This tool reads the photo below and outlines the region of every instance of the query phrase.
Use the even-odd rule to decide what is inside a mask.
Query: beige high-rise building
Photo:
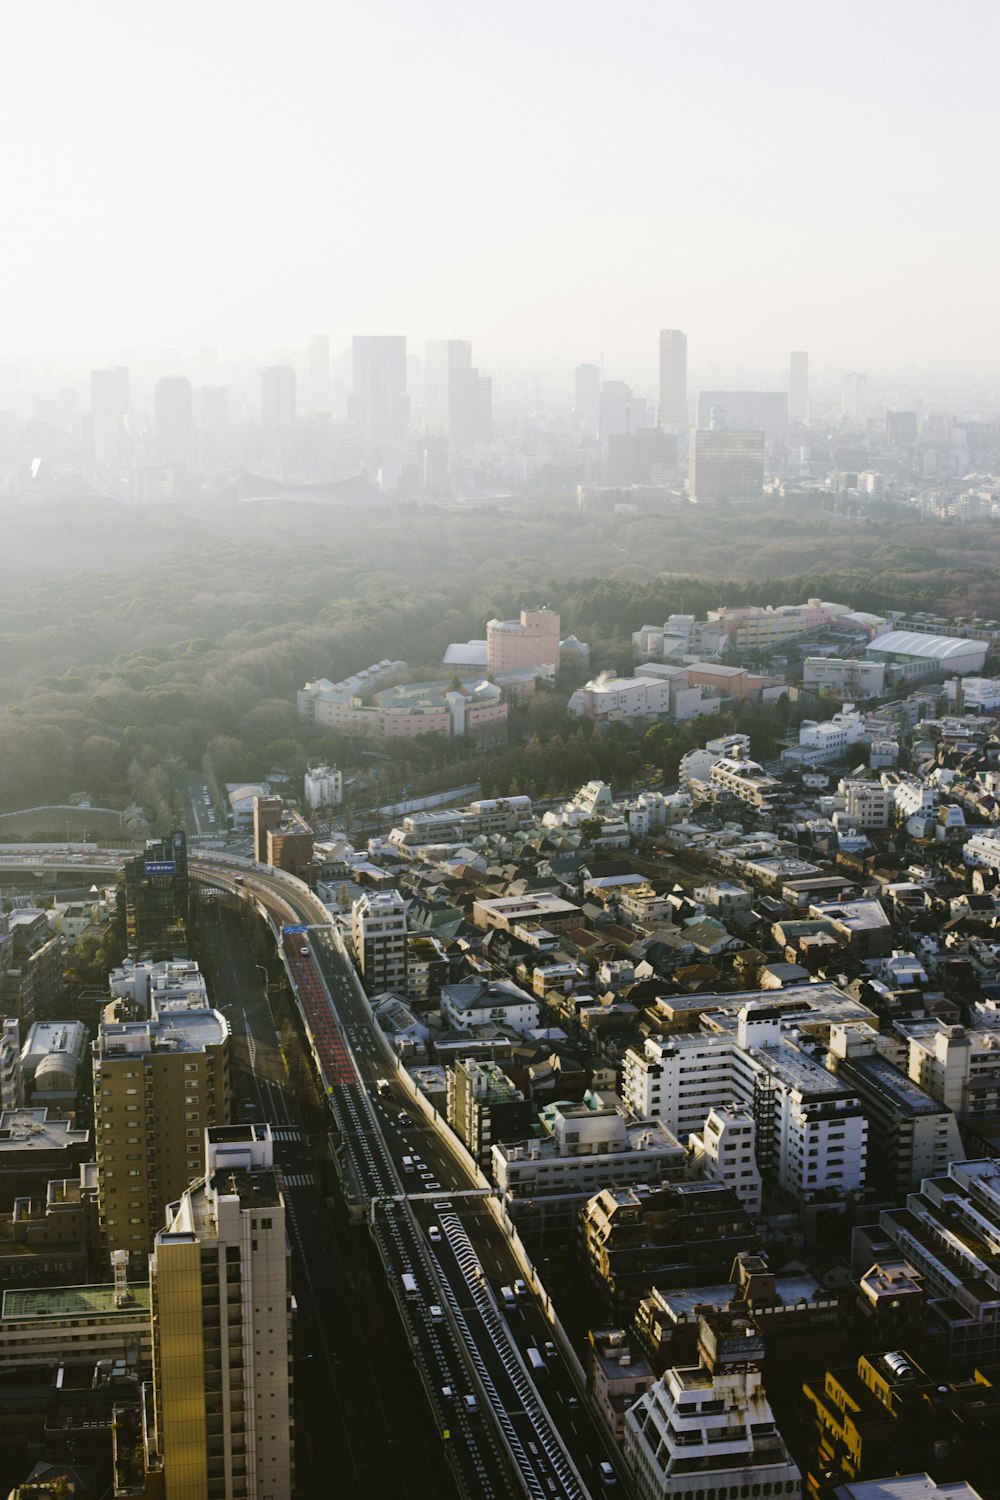
[[[164,1205],[177,1198],[205,1170],[204,1135],[206,1127],[225,1124],[229,1118],[230,1070],[228,1021],[216,1010],[167,1006],[142,1022],[102,1023],[92,1047],[94,1090],[94,1137],[98,1170],[98,1196],[101,1231],[107,1250],[126,1249],[133,1267],[144,1264],[163,1219]]]
[[[167,1208],[166,1225],[157,1235],[150,1261],[150,1290],[153,1321],[153,1401],[146,1404],[149,1468],[160,1471],[170,1500],[291,1500],[293,1485],[291,1303],[284,1200],[274,1168],[270,1126],[247,1125],[209,1129],[205,1141],[206,1175]]]
[[[691,499],[699,504],[714,503],[725,500],[737,502],[762,498],[764,466],[764,435],[762,431],[716,428],[694,430],[691,437],[689,491]]]

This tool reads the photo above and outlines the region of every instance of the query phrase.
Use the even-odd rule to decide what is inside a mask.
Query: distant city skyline
[[[684,329],[692,364],[786,368],[789,349],[809,349],[816,369],[991,371],[1000,341],[1000,303],[993,293],[1000,206],[988,186],[993,177],[992,79],[999,21],[994,9],[960,0],[947,25],[975,46],[943,46],[940,12],[926,0],[890,0],[875,9],[847,0],[822,22],[784,0],[703,10],[640,0],[614,19],[594,0],[511,1],[496,12],[447,0],[378,0],[353,11],[302,0],[279,13],[259,3],[174,4],[169,18],[105,0],[99,39],[91,12],[58,1],[10,11],[4,35],[10,74],[0,106],[12,142],[6,187],[17,226],[0,251],[7,296],[2,354],[207,344],[230,350],[304,344],[319,329],[344,348],[355,333],[406,334],[416,349],[429,339],[470,338],[485,369],[553,372],[604,356],[606,374],[636,382],[653,401],[658,329]]]

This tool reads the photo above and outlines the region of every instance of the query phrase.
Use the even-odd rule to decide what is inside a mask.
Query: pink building
[[[521,610],[520,621],[495,619],[487,622],[487,669],[494,674],[528,668],[546,669],[554,674],[558,667],[560,648],[560,616],[549,610],[527,611]]]

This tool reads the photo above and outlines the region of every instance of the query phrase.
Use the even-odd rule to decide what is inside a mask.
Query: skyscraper
[[[490,376],[482,375],[477,369],[452,369],[449,374],[449,434],[456,448],[491,442],[492,437],[492,382]]]
[[[100,1023],[92,1049],[94,1097],[94,1143],[97,1160],[98,1202],[102,1237],[108,1251],[127,1250],[133,1264],[144,1263],[163,1219],[164,1205],[177,1197],[204,1169],[204,1129],[228,1121],[230,1087],[229,1026],[222,1014],[211,1009],[172,1008],[169,1002],[145,1020]]]
[[[147,958],[155,960],[189,956],[190,894],[185,833],[175,830],[165,838],[148,840],[142,853],[125,859],[118,891],[124,908],[128,955],[134,959]]]
[[[193,392],[190,382],[184,377],[162,377],[154,388],[154,427],[157,462],[167,465],[186,464],[191,461],[193,432]]]
[[[129,371],[125,366],[106,369],[92,370],[90,374],[91,403],[91,413],[94,418],[123,418],[129,411]]]
[[[809,357],[806,351],[794,351],[789,355],[788,418],[792,423],[805,423],[809,418]]]
[[[662,330],[660,334],[659,367],[659,425],[674,432],[684,432],[688,425],[687,392],[687,335],[680,330]]]
[[[315,335],[310,341],[306,352],[303,403],[304,410],[309,413],[330,414],[332,406],[332,392],[330,346],[328,335]]]
[[[574,384],[574,416],[582,436],[593,437],[598,433],[600,414],[600,398],[601,378],[599,366],[589,363],[576,366]]]
[[[423,420],[425,433],[444,433],[449,430],[452,371],[469,371],[472,366],[472,343],[465,340],[431,340],[425,344],[424,375],[424,399]]]
[[[293,427],[296,417],[296,378],[294,369],[288,366],[275,365],[263,368],[261,379],[261,418],[263,428],[272,431],[278,431]]]
[[[270,1126],[248,1125],[206,1131],[204,1175],[166,1208],[166,1226],[157,1234],[150,1264],[154,1375],[152,1411],[147,1408],[146,1450],[162,1475],[170,1500],[233,1500],[240,1495],[290,1500],[293,1492],[291,1306],[284,1198],[274,1167]]]
[[[406,339],[402,336],[354,336],[352,343],[352,393],[349,405],[351,419],[359,436],[370,442],[397,441],[403,437],[408,422],[409,405],[406,393]]]
[[[850,426],[864,426],[867,421],[867,375],[851,371],[844,376],[842,398],[842,415]]]

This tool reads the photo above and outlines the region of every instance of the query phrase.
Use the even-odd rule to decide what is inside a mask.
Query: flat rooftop
[[[43,1150],[59,1150],[74,1146],[85,1146],[89,1140],[89,1131],[85,1129],[74,1129],[67,1120],[48,1118],[47,1108],[22,1108],[0,1111],[0,1152],[7,1156],[12,1152],[21,1153]]]
[[[3,1294],[1,1321],[26,1320],[104,1317],[109,1316],[134,1317],[149,1313],[150,1299],[148,1283],[139,1282],[128,1288],[128,1300],[120,1306],[115,1302],[115,1285],[73,1286],[7,1289]]]
[[[213,1009],[184,1009],[160,1009],[155,1021],[141,1021],[106,1023],[101,1026],[96,1046],[100,1058],[113,1058],[117,1055],[138,1055],[160,1051],[201,1052],[212,1046],[219,1046],[229,1035],[229,1024],[221,1013]]]

